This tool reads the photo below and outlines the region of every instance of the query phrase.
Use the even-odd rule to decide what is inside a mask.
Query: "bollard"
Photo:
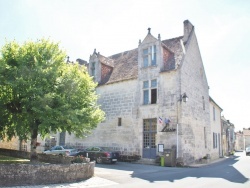
[[[160,161],[161,165],[161,166],[165,166],[164,161],[164,156],[161,156],[160,160],[161,159]]]

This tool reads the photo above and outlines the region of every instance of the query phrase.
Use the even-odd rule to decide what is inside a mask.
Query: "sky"
[[[209,86],[209,94],[218,105],[223,109],[222,114],[228,120],[235,125],[235,131],[250,127],[250,91],[249,87],[250,79],[250,63],[249,59],[250,51],[250,0],[149,0],[35,0],[0,0],[0,48],[7,42],[15,40],[20,43],[29,40],[35,41],[42,38],[47,38],[60,43],[60,47],[66,51],[71,61],[75,61],[78,57],[87,61],[95,49],[103,55],[108,56],[125,51],[137,48],[139,40],[143,40],[147,34],[147,29],[151,27],[151,34],[156,37],[160,34],[162,40],[178,37],[183,35],[183,22],[188,19],[194,26]]]

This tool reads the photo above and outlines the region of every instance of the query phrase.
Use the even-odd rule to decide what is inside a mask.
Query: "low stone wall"
[[[41,162],[56,164],[71,164],[71,162],[74,158],[73,156],[69,156],[55,155],[48,155],[43,153],[39,153],[38,155],[37,153],[38,159]],[[20,151],[16,150],[4,149],[0,148],[0,155],[2,155],[14,157],[28,159],[30,159],[30,153],[26,151]]]
[[[26,151],[13,150],[9,149],[0,148],[0,155],[4,155],[13,157],[22,158],[29,159],[30,157],[30,153]]]
[[[51,163],[49,164],[0,164],[0,187],[5,186],[30,185],[54,184],[59,183],[66,183],[79,181],[87,179],[93,176],[94,172],[95,162],[80,163],[76,163],[72,164],[72,160],[75,157],[55,155],[38,154],[38,158],[40,162]],[[4,149],[0,149],[0,155],[29,159],[30,154],[29,152],[13,150]]]
[[[94,172],[95,162],[91,162],[87,163],[63,164],[42,164],[37,165],[27,164],[0,164],[0,187],[3,186],[38,185],[74,182],[84,180],[89,178],[93,176]]]

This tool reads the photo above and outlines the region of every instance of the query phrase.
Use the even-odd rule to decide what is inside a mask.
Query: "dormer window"
[[[156,45],[152,45],[154,46],[151,46],[147,48],[143,49],[143,67],[154,66],[156,65]]]
[[[95,74],[95,62],[92,62],[91,71],[91,76],[93,76],[94,78]]]

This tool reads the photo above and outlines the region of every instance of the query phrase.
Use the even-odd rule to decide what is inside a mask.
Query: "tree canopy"
[[[74,134],[79,137],[83,136],[96,127],[98,123],[104,119],[104,113],[97,104],[97,96],[95,92],[96,85],[87,72],[86,68],[77,64],[65,64],[66,53],[59,48],[59,44],[46,39],[42,39],[35,42],[29,41],[21,45],[14,41],[6,43],[1,49],[0,64],[0,136],[6,138],[10,139],[14,136],[18,136],[23,140],[31,139],[31,142],[36,142],[37,135],[39,134],[43,137],[52,132],[61,131],[67,131]],[[36,143],[31,143],[34,148]]]

